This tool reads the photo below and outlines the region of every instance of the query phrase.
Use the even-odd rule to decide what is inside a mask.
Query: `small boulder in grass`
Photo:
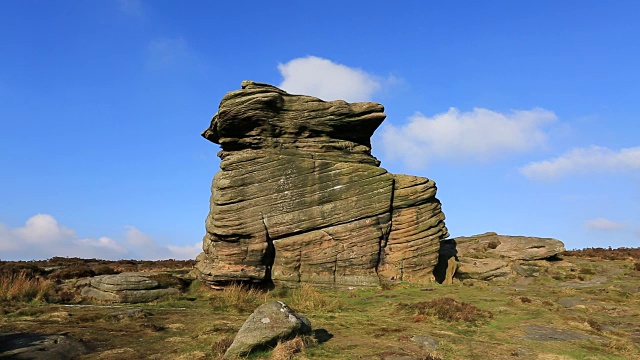
[[[298,335],[303,335],[310,334],[312,330],[310,321],[305,317],[297,313],[282,302],[278,301],[262,304],[250,315],[236,335],[233,342],[224,355],[224,359],[231,359],[238,358],[258,349],[275,346],[279,340],[285,340],[293,338]]]

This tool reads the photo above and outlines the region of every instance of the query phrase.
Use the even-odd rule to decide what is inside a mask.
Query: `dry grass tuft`
[[[320,291],[309,284],[303,284],[300,288],[294,289],[288,293],[289,301],[288,305],[292,308],[299,312],[332,312],[340,309],[342,304],[336,297],[332,297],[323,292]]]
[[[283,341],[279,341],[276,346],[273,350],[271,354],[270,359],[277,360],[290,360],[294,358],[295,354],[304,351],[306,348],[314,346],[317,344],[317,340],[312,336],[297,336],[294,338],[289,340]]]
[[[633,356],[637,353],[637,345],[634,343],[626,339],[614,339],[603,345],[607,348],[621,354],[626,355],[625,358],[638,358]]]
[[[20,301],[43,300],[53,292],[53,288],[52,283],[38,276],[32,276],[24,271],[16,273],[2,273],[0,276],[0,301]]]
[[[494,240],[492,240],[487,243],[487,248],[490,249],[495,249],[501,244],[500,241]]]
[[[435,355],[431,354],[427,354],[422,357],[418,359],[421,360],[441,360],[443,359]]]
[[[413,321],[416,322],[424,318],[420,316],[434,316],[444,321],[451,322],[463,321],[469,323],[475,324],[482,320],[492,319],[493,315],[490,311],[480,309],[473,304],[465,302],[459,302],[452,298],[448,297],[443,297],[426,302],[420,302],[412,304],[408,304],[404,303],[398,304],[399,309],[406,311],[410,311],[414,313]]]
[[[214,342],[211,348],[212,354],[214,359],[220,359],[231,345],[233,343],[234,337],[232,336],[226,336]]]
[[[532,303],[532,299],[528,297],[524,296],[520,296],[522,297],[519,297],[520,302],[524,304],[525,303]]]
[[[592,319],[587,319],[586,322],[592,329],[599,332],[602,331],[602,325],[596,321]]]
[[[214,293],[209,300],[210,305],[215,309],[221,311],[226,311],[232,309],[240,313],[252,312],[255,308],[266,301],[267,295],[256,289],[238,283],[227,286],[224,290]]]

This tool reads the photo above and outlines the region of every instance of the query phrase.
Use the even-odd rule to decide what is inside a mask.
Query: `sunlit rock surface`
[[[272,281],[292,285],[303,282],[331,285],[360,286],[377,285],[381,278],[427,282],[437,260],[439,241],[448,236],[434,182],[426,178],[388,173],[371,154],[370,138],[386,116],[382,105],[371,102],[349,104],[343,101],[326,102],[314,97],[289,94],[273,86],[245,80],[241,90],[230,92],[223,98],[210,126],[202,135],[207,139],[220,145],[220,170],[214,177],[202,253],[198,257],[196,266],[203,281],[212,284],[234,281]]]

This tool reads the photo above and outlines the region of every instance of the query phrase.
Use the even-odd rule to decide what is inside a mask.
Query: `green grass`
[[[60,305],[18,300],[0,302],[0,332],[29,332],[66,333],[85,342],[95,351],[82,359],[93,359],[103,354],[105,359],[118,359],[118,355],[106,352],[115,349],[134,348],[138,358],[184,359],[203,353],[211,360],[220,355],[253,309],[266,301],[280,300],[310,319],[314,329],[324,329],[333,336],[330,340],[289,355],[294,359],[379,359],[381,354],[411,355],[424,360],[430,353],[410,339],[415,335],[429,335],[439,340],[439,348],[431,353],[434,359],[513,358],[520,351],[527,354],[523,358],[576,359],[625,359],[640,358],[638,339],[632,334],[640,325],[640,276],[627,260],[609,260],[595,264],[587,258],[569,258],[576,263],[574,274],[585,268],[595,269],[596,275],[606,279],[598,284],[576,279],[558,280],[545,273],[529,283],[516,282],[464,285],[459,282],[451,286],[396,283],[385,287],[348,290],[320,289],[307,285],[299,289],[280,289],[265,291],[234,286],[222,291],[214,291],[194,281],[182,296],[156,304],[133,305],[124,308],[141,307],[152,315],[115,321],[107,315],[123,308],[91,307],[65,307]],[[547,342],[524,340],[526,325],[545,326],[597,337],[598,341],[580,340],[564,342]],[[559,298],[579,297],[584,299],[584,306],[566,308],[556,303]],[[456,318],[457,314],[466,311],[475,314],[492,314],[472,319]],[[273,351],[254,353],[250,358],[273,358]],[[436,311],[435,305],[444,307]]]

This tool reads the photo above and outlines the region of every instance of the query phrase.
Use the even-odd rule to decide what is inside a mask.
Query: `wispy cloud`
[[[202,252],[202,242],[198,242],[191,245],[179,246],[171,245],[167,245],[167,248],[172,255],[173,259],[194,259],[198,254]]]
[[[201,251],[199,243],[184,246],[168,245],[159,244],[151,237],[133,226],[126,226],[122,241],[119,241],[108,237],[90,238],[80,238],[75,231],[62,225],[52,216],[48,214],[37,214],[28,219],[22,227],[10,228],[0,223],[0,260],[20,260],[41,259],[59,256],[110,259],[119,259],[132,258],[149,260],[168,259],[192,259]]]
[[[574,174],[581,174],[610,172],[623,172],[635,170],[640,170],[640,147],[624,148],[617,151],[606,147],[596,146],[592,146],[588,148],[576,148],[558,157],[548,160],[537,162],[533,162],[521,168],[520,171],[524,176],[534,179],[550,180]]]
[[[554,122],[557,117],[553,112],[539,108],[528,110],[517,110],[506,114],[482,108],[476,108],[469,112],[463,112],[451,107],[447,112],[429,117],[419,113],[409,118],[406,124],[399,126],[388,124],[383,127],[381,134],[383,150],[386,156],[392,159],[400,159],[407,165],[414,168],[423,167],[433,160],[438,159],[469,160],[490,160],[508,153],[528,151],[546,145],[547,135],[544,130],[544,126]]]
[[[619,230],[624,228],[623,224],[604,218],[597,218],[586,221],[584,225],[586,229],[591,230]]]
[[[73,240],[72,242],[79,248],[84,250],[81,252],[91,253],[95,253],[104,254],[104,252],[115,254],[127,254],[128,252],[124,247],[114,240],[110,238],[106,237],[101,237],[97,239],[84,238],[86,239]],[[93,257],[98,257],[96,256],[90,256]]]
[[[118,7],[121,12],[126,15],[131,16],[143,16],[143,5],[141,0],[118,0]]]
[[[308,56],[294,59],[286,63],[278,65],[278,69],[283,77],[283,82],[278,86],[289,93],[315,96],[325,100],[344,100],[350,102],[367,101],[371,100],[372,95],[381,89],[381,79],[360,69],[332,62],[331,60],[313,56]],[[392,76],[391,81],[399,81]]]
[[[175,38],[161,38],[153,39],[147,46],[147,67],[154,70],[158,70],[170,68],[174,66],[186,67],[195,66],[197,62],[197,58],[185,40],[181,37]]]

